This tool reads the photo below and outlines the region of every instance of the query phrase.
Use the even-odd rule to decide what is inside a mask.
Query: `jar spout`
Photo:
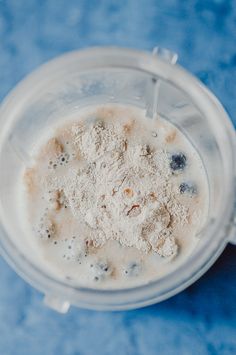
[[[55,296],[51,295],[45,295],[44,299],[43,301],[45,305],[54,310],[60,313],[64,314],[68,312],[70,305],[71,304],[67,301],[62,300]]]
[[[175,65],[178,59],[178,54],[168,49],[156,46],[156,47],[153,48],[152,53],[154,55],[169,63]]]

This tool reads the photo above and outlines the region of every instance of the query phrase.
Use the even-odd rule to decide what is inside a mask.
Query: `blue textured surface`
[[[236,112],[235,88],[236,76],[236,1],[158,0],[77,1],[55,0],[12,0],[6,1],[0,0],[0,100],[26,74],[43,62],[66,51],[93,45],[117,45],[148,49],[158,45],[170,48],[179,54],[181,63],[200,78],[219,98],[234,120]],[[67,315],[62,316],[42,306],[42,296],[23,281],[0,258],[0,355],[52,355],[100,355],[112,354],[116,355],[189,354],[231,355],[236,353],[236,247],[228,246],[223,254],[207,274],[185,291],[169,300],[157,305],[140,310],[114,313],[86,311],[72,308]]]

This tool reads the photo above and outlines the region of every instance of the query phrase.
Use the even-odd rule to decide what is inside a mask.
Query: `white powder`
[[[87,125],[75,124],[69,129],[72,136],[72,145],[81,158],[79,164],[73,167],[69,166],[64,175],[51,174],[43,182],[46,191],[59,191],[65,198],[67,206],[71,209],[72,213],[81,223],[85,223],[88,233],[85,238],[93,243],[94,247],[100,247],[110,240],[117,240],[123,246],[136,248],[144,252],[153,251],[164,257],[176,255],[178,247],[173,234],[174,229],[189,222],[188,209],[176,200],[176,193],[171,182],[171,173],[168,154],[162,149],[155,149],[132,139],[132,135],[128,135],[121,123],[107,123],[96,121]]]

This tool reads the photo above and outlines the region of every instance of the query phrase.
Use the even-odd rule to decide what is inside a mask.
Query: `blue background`
[[[61,0],[12,0],[6,1],[0,0],[0,101],[13,86],[30,71],[49,59],[66,51],[93,45],[114,45],[135,47],[148,50],[157,45],[169,48],[179,53],[179,62],[196,75],[218,96],[235,122],[236,106],[235,94],[236,70],[236,1],[158,0],[77,1]],[[42,305],[42,296],[23,281],[0,258],[0,355],[52,355],[95,355],[110,355],[195,354],[199,355],[236,354],[236,247],[229,245],[214,266],[196,283],[180,294],[160,304],[134,311],[120,312],[96,312],[72,308],[66,316],[58,314]]]

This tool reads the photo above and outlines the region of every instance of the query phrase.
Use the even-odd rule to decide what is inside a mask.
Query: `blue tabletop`
[[[236,1],[210,0],[138,0],[122,0],[110,1],[82,0],[78,1],[54,0],[0,0],[0,101],[13,86],[29,72],[45,61],[66,51],[94,45],[113,45],[133,47],[148,50],[157,45],[169,48],[179,54],[179,62],[196,75],[217,95],[236,124],[236,103],[235,94],[236,72]],[[236,247],[229,245],[213,267],[196,283],[180,294],[160,304],[134,311],[120,312],[96,312],[72,308],[67,315],[60,315],[42,305],[42,295],[28,285],[14,273],[4,261],[0,258],[0,355],[7,355],[109,355],[141,355],[164,354],[229,355],[236,354]]]

